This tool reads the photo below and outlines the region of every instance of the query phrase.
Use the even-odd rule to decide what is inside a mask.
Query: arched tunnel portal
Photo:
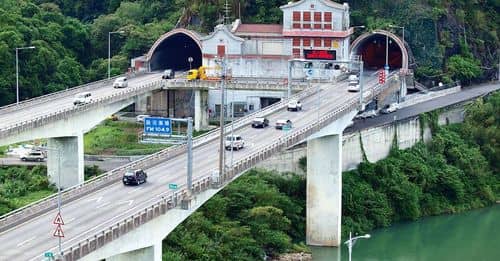
[[[201,44],[198,36],[191,31],[184,29],[175,29],[163,35],[156,41],[147,54],[147,59],[149,62],[150,70],[153,71],[168,69],[172,69],[176,71],[185,71],[191,68],[197,68],[202,65],[202,59]],[[192,57],[192,63],[189,62],[189,57]]]
[[[351,45],[351,54],[361,56],[364,63],[364,70],[376,70],[383,69],[387,61],[389,66],[389,70],[403,69],[407,71],[408,67],[409,54],[402,40],[394,34],[390,32],[382,30],[377,30],[377,31],[366,33],[358,37]]]

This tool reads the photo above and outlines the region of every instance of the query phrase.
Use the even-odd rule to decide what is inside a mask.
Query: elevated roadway
[[[171,193],[168,187],[168,183],[175,183],[183,186],[186,182],[186,155],[182,153],[145,168],[148,175],[148,183],[135,187],[125,187],[118,178],[108,185],[87,195],[82,195],[63,205],[61,212],[66,223],[63,227],[65,234],[63,242],[63,249],[74,245],[82,240],[95,234],[142,209],[146,208],[161,197]],[[238,162],[257,152],[262,148],[281,139],[290,134],[284,131],[275,130],[272,126],[277,119],[290,119],[293,123],[292,132],[312,125],[325,115],[346,104],[356,104],[360,93],[347,93],[347,83],[334,84],[321,84],[308,89],[309,94],[303,100],[303,110],[298,112],[288,112],[283,104],[275,105],[275,109],[268,111],[271,126],[264,129],[255,129],[246,124],[240,128],[236,128],[235,134],[241,135],[245,140],[245,148],[239,151],[233,151],[233,161]],[[52,222],[57,212],[53,207],[19,224],[12,225],[6,230],[0,233],[0,260],[8,260],[13,258],[19,260],[39,260],[46,251],[56,251],[57,241],[52,235],[55,228]],[[204,143],[199,143],[194,150],[193,176],[195,180],[211,175],[218,165],[218,140],[214,139]],[[157,75],[152,75],[141,79],[144,81],[153,80]],[[226,152],[226,163],[229,164],[231,160],[230,152]],[[375,79],[367,80],[373,89]],[[107,92],[115,90],[103,90],[102,96]]]

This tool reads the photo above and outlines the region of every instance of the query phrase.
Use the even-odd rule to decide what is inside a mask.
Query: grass
[[[104,122],[86,134],[84,140],[84,150],[86,154],[99,155],[118,155],[123,156],[152,154],[170,146],[167,144],[144,144],[138,143],[138,133],[143,130],[143,125],[138,123],[130,122],[105,120]],[[194,131],[193,134],[194,137],[201,135],[208,131]],[[185,131],[185,127],[181,127],[181,131]]]
[[[54,194],[53,190],[46,189],[48,190],[35,191],[28,194],[24,196],[17,197],[9,200],[12,205],[17,209],[44,198]]]

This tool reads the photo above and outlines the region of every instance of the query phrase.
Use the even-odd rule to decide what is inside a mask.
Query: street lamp
[[[111,65],[110,60],[111,56],[110,49],[110,42],[111,34],[123,34],[126,32],[122,30],[118,31],[116,31],[108,32],[108,79],[110,79],[110,71]]]
[[[367,239],[371,237],[370,234],[366,234],[362,236],[359,236],[352,238],[352,232],[350,232],[349,235],[349,240],[345,241],[344,244],[346,244],[348,246],[349,256],[349,261],[351,261],[352,249],[352,248],[356,242],[357,239],[363,238]]]
[[[61,212],[61,206],[62,202],[61,197],[61,174],[62,176],[61,169],[61,153],[60,149],[48,147],[47,147],[44,149],[57,152],[58,158],[58,182],[57,186],[58,192],[58,201],[57,199],[58,210],[59,216]],[[61,237],[58,237],[58,245],[59,253],[62,257],[63,255],[61,241]]]
[[[28,49],[34,49],[37,47],[33,46],[28,46],[30,47],[25,47],[15,48],[16,54],[16,105],[20,104],[19,103],[19,74],[18,57],[18,52],[19,50]]]
[[[402,39],[404,45],[405,42],[405,28],[404,26],[390,25],[388,26],[391,28],[398,28],[402,29]]]

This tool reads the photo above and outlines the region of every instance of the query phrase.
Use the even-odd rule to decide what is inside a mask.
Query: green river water
[[[394,225],[389,228],[372,231],[370,239],[359,239],[353,248],[352,255],[352,261],[384,261],[388,260],[407,261],[448,261],[460,261],[464,260],[479,261],[500,261],[500,204],[491,207],[454,215],[446,215],[426,218],[413,222]],[[326,260],[331,261],[348,260],[348,249],[344,243],[341,248],[334,248],[316,247],[312,248],[313,260]]]

